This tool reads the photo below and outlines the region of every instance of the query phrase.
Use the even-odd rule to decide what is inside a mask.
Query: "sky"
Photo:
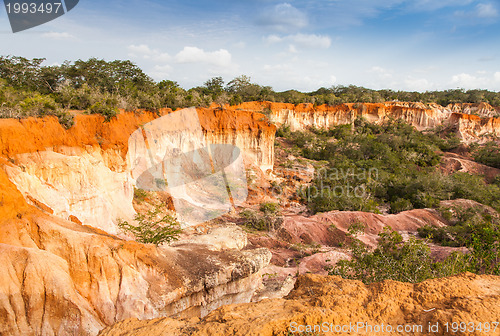
[[[269,86],[278,91],[292,89],[310,91],[334,85],[356,85],[376,89],[385,89],[419,91],[462,88],[500,91],[500,0],[320,0],[298,1],[248,0],[173,0],[169,1],[149,0],[80,0],[79,4],[64,16],[40,26],[15,34],[11,31],[5,8],[0,7],[0,55],[46,58],[45,65],[60,64],[66,60],[86,59],[93,57],[109,60],[130,59],[157,81],[166,79],[176,81],[185,89],[201,85],[210,78],[221,75],[226,82],[240,75],[250,76],[253,82]]]

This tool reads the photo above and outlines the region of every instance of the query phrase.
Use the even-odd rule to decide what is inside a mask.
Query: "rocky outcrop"
[[[428,280],[418,284],[403,283],[389,280],[369,285],[335,276],[306,275],[299,277],[294,289],[285,299],[271,299],[252,304],[233,305],[220,308],[201,320],[174,320],[166,318],[147,321],[129,319],[104,330],[100,336],[119,336],[218,335],[255,335],[268,336],[299,332],[359,335],[451,335],[483,335],[486,322],[490,335],[498,335],[498,327],[494,326],[500,315],[500,276],[480,276],[467,273],[462,275],[447,278]],[[461,322],[473,323],[476,328],[481,323],[482,332],[478,330],[461,332],[458,328]]]
[[[389,227],[396,231],[416,233],[418,228],[428,225],[432,225],[438,227],[446,226],[447,222],[439,215],[437,211],[430,209],[416,209],[395,214],[386,214],[386,215],[354,211],[334,211],[318,214],[308,217],[301,215],[292,215],[285,218],[282,227],[278,230],[278,235],[285,241],[296,244],[319,244],[329,246],[336,246],[340,243],[345,241],[347,231],[352,224],[360,222],[366,226],[363,234],[358,235],[357,238],[372,247],[377,245],[378,234],[382,231],[384,227]]]
[[[117,233],[116,220],[119,218],[131,221],[135,213],[132,203],[133,193],[133,187],[132,180],[126,171],[114,171],[107,166],[103,157],[103,151],[92,148],[87,151],[74,147],[57,152],[47,151],[15,155],[15,165],[6,165],[5,170],[9,178],[27,198],[28,202],[61,218],[67,219],[86,224],[113,234]],[[116,156],[113,161],[119,166],[123,166],[123,161],[120,156]]]
[[[134,182],[127,159],[130,135],[140,127],[156,118],[152,113],[120,113],[108,123],[98,115],[76,115],[74,126],[66,130],[53,118],[13,120],[9,119],[0,120],[0,269],[0,335],[95,335],[107,325],[132,317],[143,319],[171,316],[201,317],[224,304],[249,302],[261,281],[261,269],[269,263],[271,256],[268,250],[248,247],[246,235],[235,227],[213,229],[203,237],[193,237],[176,243],[175,247],[147,245],[121,239],[115,235],[117,218],[130,219],[135,213],[132,203]],[[217,110],[199,109],[198,113],[205,141],[221,141],[238,145],[254,166],[268,168],[272,164],[275,127],[262,120],[262,115],[250,112],[241,112]],[[181,146],[177,136],[170,143]]]
[[[328,128],[342,124],[352,123],[357,117],[362,117],[370,122],[379,123],[390,118],[403,120],[421,130],[431,129],[440,126],[454,128],[465,143],[488,140],[488,136],[500,137],[500,121],[499,114],[500,108],[496,108],[484,103],[478,104],[451,104],[446,107],[435,104],[411,103],[405,102],[367,103],[351,103],[332,106],[324,105],[316,106],[312,104],[290,104],[266,102],[250,102],[230,107],[236,110],[262,111],[268,113],[271,121],[278,126],[285,125],[289,126],[291,131],[304,130],[309,127]]]
[[[146,112],[140,113],[122,113],[105,124],[103,116],[91,115],[75,115],[75,125],[66,131],[53,116],[40,119],[29,118],[18,121],[9,119],[0,120],[0,155],[10,160],[5,166],[6,173],[29,202],[59,217],[90,225],[110,233],[117,233],[116,223],[119,218],[129,220],[133,218],[132,200],[135,180],[131,170],[130,154],[136,148],[129,148],[129,136],[141,126],[155,119],[156,115]],[[272,168],[274,159],[274,139],[275,127],[264,120],[260,113],[206,109],[197,109],[202,131],[202,139],[195,139],[186,133],[184,125],[170,125],[180,130],[174,135],[167,133],[158,137],[165,144],[178,149],[192,148],[197,140],[209,143],[225,143],[238,146],[242,152],[247,164],[265,170]],[[162,110],[162,114],[170,113],[170,110]]]
[[[484,165],[471,160],[463,156],[453,153],[444,153],[440,167],[440,170],[444,173],[448,175],[457,172],[461,172],[474,174],[479,175],[483,175],[488,183],[492,183],[496,177],[500,175],[500,169]]]
[[[265,116],[258,111],[233,109],[199,108],[198,113],[201,125],[204,132],[207,143],[212,144],[218,143],[235,145],[241,149],[246,157],[247,164],[255,164],[264,172],[273,168],[274,162],[274,142],[276,127],[267,120]]]
[[[9,183],[4,173],[0,171],[2,210],[0,232],[0,335],[95,335],[104,327],[120,320],[133,317],[143,319],[177,315],[190,317],[201,316],[224,304],[248,302],[261,281],[260,271],[269,261],[272,255],[265,249],[240,249],[246,246],[246,236],[236,228],[219,228],[214,231],[215,238],[180,242],[174,247],[159,247],[122,240],[98,230],[49,215],[27,204],[13,184]],[[224,245],[210,243],[219,239],[225,241]]]
[[[450,125],[456,128],[459,136],[464,143],[471,143],[481,139],[482,138],[487,139],[492,138],[496,138],[500,136],[500,118],[484,118],[474,115],[455,113],[453,113],[447,122],[447,125]]]
[[[473,114],[482,117],[500,117],[500,107],[494,107],[487,103],[481,102],[483,103],[453,103],[446,106],[446,109],[451,111],[455,113],[469,114]]]

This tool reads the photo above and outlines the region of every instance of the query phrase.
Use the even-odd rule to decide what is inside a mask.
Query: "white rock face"
[[[245,164],[259,167],[264,170],[272,168],[273,157],[274,126],[266,126],[251,113],[244,114],[240,123],[240,114],[233,112],[208,110],[204,112],[201,126],[198,119],[201,112],[194,109],[186,109],[187,113],[175,112],[154,120],[139,128],[129,138],[126,155],[117,147],[101,147],[101,143],[80,147],[50,147],[43,151],[13,155],[6,169],[9,178],[19,189],[29,202],[63,219],[70,219],[114,234],[118,233],[117,219],[132,221],[135,214],[132,204],[134,188],[137,178],[153,167],[163,162],[166,156],[174,156],[179,153],[190,154],[180,158],[185,159],[196,156],[203,158],[203,149],[210,148],[212,144],[227,144],[208,151],[212,159],[211,172],[217,179],[210,185],[207,178],[194,178],[197,168],[192,163],[188,170],[189,174],[177,174],[169,183],[181,197],[174,198],[176,210],[186,210],[185,213],[198,220],[185,221],[194,225],[209,220],[229,211],[231,207],[245,201],[247,196]],[[221,185],[219,194],[210,192],[210,187]],[[217,162],[223,162],[224,174],[220,174],[221,167],[217,167]],[[231,190],[229,195],[226,189],[226,185]],[[260,132],[264,126],[267,132]],[[195,205],[193,212],[189,205]]]
[[[171,195],[178,218],[183,227],[201,224],[229,212],[233,208],[245,202],[248,193],[247,188],[246,175],[242,152],[239,148],[231,144],[207,144],[196,110],[192,108],[174,112],[146,124],[132,134],[129,139],[127,158],[128,166],[135,184],[138,188],[151,191],[166,191]]]
[[[117,219],[131,220],[135,213],[132,206],[133,192],[133,186],[128,172],[117,172],[112,170],[105,165],[105,161],[100,150],[88,152],[82,150],[76,155],[67,155],[50,151],[35,153],[21,154],[16,156],[16,165],[9,165],[5,167],[9,178],[23,194],[27,200],[33,199],[44,204],[53,210],[53,214],[64,219],[68,219],[73,216],[83,223],[113,234],[117,233]]]

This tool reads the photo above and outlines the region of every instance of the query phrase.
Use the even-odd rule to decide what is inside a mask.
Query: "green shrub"
[[[245,226],[249,227],[249,228],[261,231],[270,231],[278,229],[282,225],[283,219],[279,213],[279,208],[278,204],[274,203],[267,203],[265,202],[260,204],[259,212],[254,211],[248,209],[240,212],[240,216],[245,219]]]
[[[179,222],[172,216],[167,214],[165,215],[161,212],[165,211],[158,206],[144,214],[136,214],[134,218],[139,224],[134,225],[122,220],[118,220],[118,227],[125,232],[128,232],[133,234],[139,242],[147,244],[150,243],[157,245],[170,242],[178,239],[179,234],[182,232]]]
[[[145,190],[137,188],[134,187],[134,200],[135,200],[139,203],[144,202],[147,196],[147,192]]]
[[[435,243],[440,245],[458,247],[462,246],[468,248],[470,252],[468,259],[468,270],[477,273],[500,274],[500,218],[497,214],[493,215],[486,210],[477,207],[473,207],[466,209],[461,209],[456,207],[452,209],[443,209],[443,213],[447,214],[452,222],[451,226],[438,228],[427,226],[418,229],[419,236],[430,239]]]
[[[487,184],[481,176],[458,172],[448,177],[438,170],[440,159],[440,147],[444,146],[443,141],[456,142],[455,137],[449,135],[446,141],[433,134],[423,134],[401,120],[389,120],[380,125],[371,124],[362,119],[357,119],[353,125],[341,125],[327,131],[314,129],[304,132],[292,132],[289,138],[296,146],[303,156],[309,159],[327,161],[325,173],[316,175],[310,186],[302,188],[299,192],[302,200],[313,213],[340,210],[348,211],[352,210],[377,212],[379,205],[389,204],[391,214],[416,208],[437,208],[442,200],[465,198],[474,200],[500,210],[500,183]]]
[[[390,205],[390,212],[393,213],[397,213],[413,209],[413,205],[411,201],[407,199],[403,198],[397,198],[396,201],[391,202]]]
[[[382,281],[388,279],[399,281],[414,283],[420,282],[430,278],[441,277],[459,273],[468,270],[464,262],[458,263],[456,255],[452,256],[454,263],[448,259],[441,263],[433,261],[430,254],[430,248],[423,242],[413,238],[404,243],[401,235],[387,227],[379,234],[379,240],[377,248],[371,251],[355,239],[350,248],[352,256],[352,260],[342,260],[328,273],[342,276],[344,278],[360,280],[366,283],[370,283]]]
[[[279,210],[279,205],[276,203],[268,202],[264,202],[260,204],[259,210],[262,212],[267,215],[275,215],[277,214]]]
[[[21,109],[25,112],[27,116],[38,116],[53,115],[56,111],[58,109],[58,105],[52,97],[45,95],[41,95],[37,93],[32,95],[31,95],[23,100],[20,104]]]
[[[118,112],[116,105],[117,104],[116,100],[110,99],[105,99],[107,100],[96,102],[96,103],[89,107],[88,112],[91,114],[100,114],[104,116],[106,120],[107,121],[116,116]]]
[[[283,125],[277,129],[276,133],[276,137],[282,137],[289,138],[291,134],[290,127],[289,125]]]
[[[472,153],[475,161],[479,162],[492,167],[500,168],[500,145],[492,141],[480,146],[477,145],[472,147]]]

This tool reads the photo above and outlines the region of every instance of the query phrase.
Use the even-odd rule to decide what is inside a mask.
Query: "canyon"
[[[289,211],[279,235],[295,244],[321,243],[326,249],[284,272],[287,261],[295,257],[279,247],[275,241],[246,233],[233,220],[215,221],[186,228],[180,240],[167,246],[137,243],[120,231],[116,223],[121,219],[132,221],[138,210],[133,198],[137,178],[145,169],[135,162],[145,155],[145,145],[130,141],[131,135],[163,116],[175,113],[169,109],[162,109],[156,114],[147,111],[123,112],[109,121],[98,115],[76,114],[72,128],[65,129],[54,117],[0,120],[0,258],[3,271],[0,275],[0,335],[96,335],[103,329],[116,323],[115,328],[103,330],[103,335],[166,334],[165,325],[173,335],[195,333],[201,335],[238,334],[257,334],[268,335],[285,330],[290,321],[315,323],[321,320],[344,323],[355,317],[371,321],[403,322],[406,315],[414,323],[445,322],[458,312],[473,319],[472,309],[479,309],[477,315],[486,318],[498,316],[498,277],[466,274],[449,279],[432,280],[418,285],[389,282],[367,286],[351,281],[314,275],[301,276],[289,296],[251,303],[262,288],[263,275],[277,273],[284,280],[293,275],[311,272],[324,274],[323,262],[348,257],[335,248],[330,228],[335,227],[335,236],[341,241],[353,219],[361,217],[370,223],[368,233],[361,239],[374,246],[377,233],[386,225],[400,231],[412,232],[429,221],[443,226],[437,214],[430,210],[415,210],[394,215],[379,215],[364,213],[334,212],[310,216]],[[247,175],[255,180],[249,187],[248,205],[255,205],[266,197],[259,188],[275,179],[275,134],[277,127],[288,126],[294,131],[309,127],[326,128],[352,122],[359,116],[376,123],[392,118],[402,119],[422,131],[440,126],[453,129],[464,143],[483,142],[500,135],[500,120],[497,109],[487,105],[455,104],[445,107],[434,104],[391,102],[379,104],[345,104],[334,106],[297,105],[267,102],[250,102],[232,106],[201,108],[195,109],[201,133],[197,135],[180,122],[154,137],[165,147],[174,147],[186,152],[211,144],[229,144],[240,148]],[[421,315],[420,309],[443,307],[436,315]],[[287,295],[294,284],[289,281],[279,296]],[[363,302],[373,299],[373,305],[367,310],[361,309]],[[402,293],[401,297],[388,299],[388,293]],[[424,293],[440,293],[429,299],[423,299]],[[263,316],[274,307],[279,307],[274,315]],[[358,315],[349,317],[345,311],[359,311]],[[291,179],[307,181],[307,176],[295,176]],[[321,295],[311,295],[306,288],[316,291]],[[451,283],[454,291],[446,292]],[[385,313],[376,314],[382,307]]]
[[[359,116],[370,122],[379,123],[390,118],[403,120],[422,131],[440,127],[453,129],[463,142],[467,143],[487,141],[491,137],[500,137],[500,109],[485,103],[476,104],[456,103],[444,107],[437,104],[410,103],[406,102],[368,103],[350,103],[333,106],[325,105],[316,106],[312,104],[292,104],[265,102],[251,102],[229,107],[236,110],[249,110],[261,112],[267,111],[270,119],[277,127],[288,126],[291,131],[302,131],[310,127],[327,129],[338,125],[353,123]]]
[[[0,230],[0,243],[2,263],[0,306],[0,335],[95,335],[105,326],[129,317],[144,319],[171,315],[202,316],[224,304],[249,301],[261,281],[260,270],[270,262],[271,254],[265,249],[248,247],[246,236],[235,226],[207,229],[202,240],[191,239],[171,247],[161,247],[120,239],[117,219],[132,219],[135,213],[133,206],[134,185],[128,158],[129,137],[136,129],[159,117],[147,112],[137,113],[123,113],[109,122],[96,115],[75,115],[75,126],[66,131],[53,116],[40,119],[0,120],[1,185]],[[241,146],[244,158],[257,167],[268,167],[271,161],[275,128],[257,114],[243,113],[237,116],[231,112],[199,109],[199,120],[207,141],[228,141]],[[185,136],[172,137],[173,145],[184,149]]]

